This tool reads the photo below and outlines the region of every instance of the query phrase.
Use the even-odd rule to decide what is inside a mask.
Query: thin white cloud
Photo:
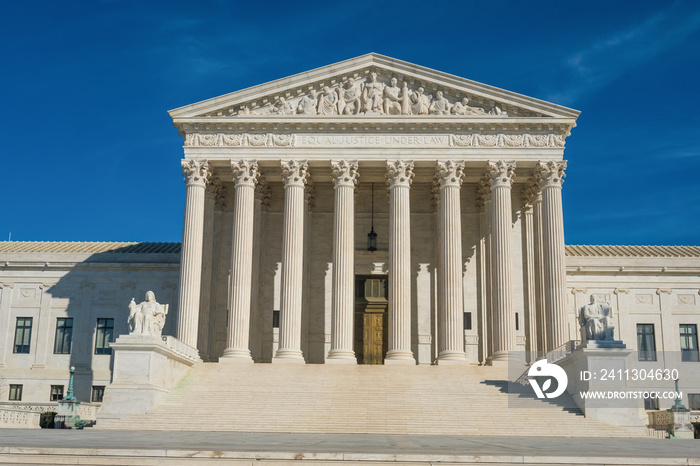
[[[638,24],[619,31],[604,39],[595,42],[565,58],[563,64],[564,71],[570,75],[575,84],[567,83],[567,90],[550,93],[548,100],[571,104],[585,95],[606,85],[628,71],[646,63],[667,51],[678,46],[692,34],[700,30],[700,10],[693,7],[689,13],[685,7],[687,3],[677,2]]]

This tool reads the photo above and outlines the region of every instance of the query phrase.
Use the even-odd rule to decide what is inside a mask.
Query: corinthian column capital
[[[541,183],[542,188],[551,187],[561,187],[564,181],[566,175],[565,172],[567,165],[567,161],[548,161],[546,162],[539,162],[535,170],[535,176]]]
[[[415,164],[411,161],[395,160],[393,161],[387,161],[387,172],[386,176],[389,188],[398,187],[410,187],[414,176],[413,169]]]
[[[210,175],[209,166],[207,160],[198,161],[189,159],[181,161],[181,166],[183,170],[182,174],[186,185],[195,185],[205,187]]]
[[[307,181],[308,173],[308,163],[304,160],[291,160],[287,161],[281,161],[282,176],[283,176],[285,187],[290,186],[295,186],[304,187]]]
[[[246,186],[255,187],[256,184],[260,175],[258,169],[258,165],[256,161],[252,160],[231,160],[231,166],[234,184],[236,186]]]
[[[338,161],[331,161],[332,175],[335,188],[341,186],[354,187],[357,185],[359,176],[358,169],[358,163],[355,161],[342,160]]]
[[[476,206],[480,212],[484,212],[487,199],[489,198],[490,192],[490,177],[488,174],[484,174],[480,179],[478,185],[476,195]]]
[[[500,187],[502,186],[510,188],[515,178],[515,162],[498,161],[494,162],[489,161],[487,164],[487,172],[490,176],[490,183],[491,187]]]
[[[262,206],[266,208],[269,207],[270,201],[270,189],[265,176],[263,175],[259,175],[258,180],[255,191],[255,199],[261,201]]]
[[[441,188],[446,187],[455,187],[459,188],[461,186],[464,176],[463,170],[465,165],[461,162],[456,162],[452,160],[449,160],[444,162],[437,162],[436,168],[437,180]]]
[[[525,188],[523,189],[522,196],[523,205],[526,209],[530,209],[535,202],[541,201],[541,183],[539,179],[535,178],[530,178],[527,182]]]

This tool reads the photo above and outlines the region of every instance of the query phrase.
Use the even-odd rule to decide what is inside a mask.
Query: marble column
[[[569,340],[566,316],[566,285],[565,252],[563,217],[561,190],[565,175],[566,161],[549,161],[539,163],[536,169],[536,175],[540,180],[542,188],[542,212],[544,253],[545,297],[546,315],[548,324],[547,333],[548,351],[559,347]]]
[[[262,348],[263,324],[264,319],[262,307],[263,295],[263,281],[261,275],[261,266],[263,245],[261,240],[253,241],[252,285],[250,346],[249,346],[254,362],[261,362],[263,350]],[[268,208],[270,201],[270,190],[265,176],[259,175],[255,192],[253,238],[260,238],[264,229],[262,222],[262,212]]]
[[[478,246],[479,288],[479,331],[480,353],[479,362],[485,364],[491,355],[490,346],[490,329],[491,321],[489,317],[490,305],[489,280],[490,282],[489,267],[489,230],[488,223],[489,213],[487,209],[487,200],[490,194],[490,178],[487,174],[479,180],[476,196],[476,204],[479,215],[479,242]]]
[[[515,175],[515,162],[496,161],[487,163],[487,173],[491,176],[492,216],[492,241],[493,245],[492,280],[494,303],[494,330],[493,334],[494,346],[492,361],[507,360],[516,349],[515,326],[515,312],[513,286],[512,210],[511,201],[511,188]]]
[[[354,297],[354,201],[355,189],[359,176],[357,171],[358,165],[356,161],[331,161],[334,189],[333,258],[332,275],[331,334],[331,347],[326,362],[331,363],[342,362],[356,364],[356,358],[353,349]]]
[[[200,355],[205,361],[213,361],[219,355],[215,355],[212,350],[212,345],[215,339],[211,337],[209,333],[210,327],[210,320],[214,318],[211,303],[212,282],[213,272],[214,240],[214,209],[216,196],[222,185],[220,178],[213,176],[210,179],[205,191],[205,203],[203,237],[202,268],[198,332],[198,341],[201,342]]]
[[[548,325],[546,315],[546,306],[544,268],[544,244],[542,224],[542,207],[541,184],[536,180],[536,194],[533,200],[533,218],[534,252],[535,275],[534,279],[535,287],[536,316],[538,331],[537,352],[545,352],[547,349],[547,329]]]
[[[290,362],[305,363],[301,349],[302,311],[303,257],[305,186],[308,174],[308,165],[305,161],[292,160],[281,162],[285,193],[282,247],[282,261],[280,327],[279,347],[272,362]]]
[[[253,257],[254,199],[255,188],[259,175],[257,162],[245,160],[232,161],[231,165],[234,184],[234,194],[232,248],[229,297],[230,305],[228,323],[227,346],[219,360],[220,362],[231,361],[253,362],[249,346],[251,302],[252,272]]]
[[[539,188],[535,180],[530,179],[523,190],[522,201],[522,242],[524,265],[524,271],[523,276],[524,280],[525,306],[525,316],[524,321],[525,325],[526,347],[526,352],[527,362],[534,362],[534,352],[537,351],[538,334],[537,317],[536,294],[535,244],[534,231],[534,214],[533,201],[539,191]]]
[[[205,197],[205,189],[210,175],[208,161],[183,160],[181,164],[186,185],[186,191],[185,210],[183,226],[183,237],[181,249],[180,276],[180,287],[178,303],[178,320],[177,335],[179,340],[193,348],[197,348],[202,261]]]
[[[463,315],[464,311],[463,296],[462,252],[460,190],[463,179],[463,164],[451,161],[438,162],[436,169],[440,190],[439,213],[439,250],[438,293],[440,297],[439,302],[438,317],[439,339],[438,364],[461,363],[467,362],[464,346]]]
[[[411,349],[411,273],[410,210],[410,188],[414,175],[413,170],[414,164],[410,161],[387,161],[387,174],[390,196],[390,209],[388,295],[388,350],[385,360],[385,364],[416,364]]]

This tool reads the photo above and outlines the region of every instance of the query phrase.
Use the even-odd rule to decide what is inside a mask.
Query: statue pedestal
[[[584,349],[626,349],[626,345],[620,340],[614,340],[610,339],[608,340],[583,340],[583,341],[580,347]]]
[[[671,438],[682,439],[694,439],[694,428],[690,420],[690,409],[672,409],[674,408],[666,410],[671,416],[670,428],[672,433]]]
[[[170,336],[160,337],[139,334],[121,335],[111,346],[114,352],[113,382],[105,389],[103,404],[98,416],[98,424],[104,424],[127,415],[147,413],[156,406],[170,389],[176,386],[194,364],[201,361],[197,350]]]
[[[626,396],[629,389],[625,376],[627,367],[627,358],[633,351],[624,348],[622,342],[611,340],[593,340],[587,342],[586,348],[582,346],[556,363],[566,371],[568,379],[567,391],[587,418],[596,419],[613,425],[643,429],[646,424],[643,414],[643,399]],[[601,347],[597,345],[604,342],[622,344],[623,348],[615,347]],[[604,394],[604,398],[588,398],[582,395],[586,391],[589,395]]]
[[[71,429],[76,428],[76,423],[80,424],[79,428],[82,428],[83,423],[80,423],[79,410],[80,402],[73,400],[62,400],[58,402],[58,408],[57,413],[54,419],[54,428],[60,429],[63,428]]]

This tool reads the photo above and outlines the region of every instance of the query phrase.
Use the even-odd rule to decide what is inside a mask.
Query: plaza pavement
[[[359,464],[365,466],[383,464],[518,464],[637,465],[641,464],[700,465],[700,440],[666,440],[639,438],[622,439],[494,436],[371,435],[363,434],[297,434],[165,431],[139,431],[136,426],[132,431],[81,430],[48,430],[0,429],[0,464],[162,465],[199,464],[262,465],[315,464]]]

